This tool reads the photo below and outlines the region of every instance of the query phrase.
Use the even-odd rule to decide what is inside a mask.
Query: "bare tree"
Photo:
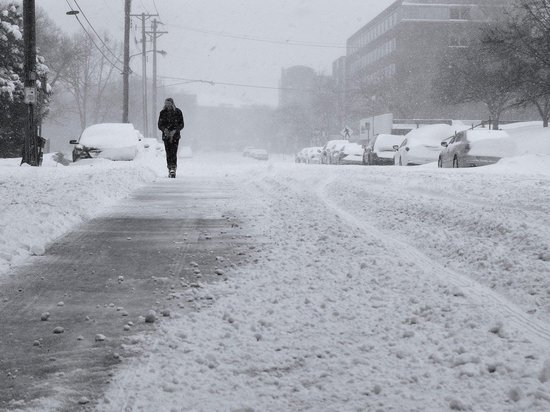
[[[521,67],[522,74],[519,86],[519,93],[524,105],[532,105],[536,108],[543,121],[544,127],[548,127],[550,116],[550,0],[517,0],[513,8],[509,10],[503,23],[490,29],[487,34],[484,42],[495,50],[499,55],[501,60]]]
[[[112,111],[113,104],[111,91],[117,83],[113,76],[117,69],[108,61],[104,54],[97,50],[91,39],[84,32],[74,36],[72,42],[76,46],[74,50],[76,59],[72,59],[66,70],[66,75],[63,80],[74,99],[74,107],[80,118],[81,127],[85,128],[90,122],[95,123],[102,122]]]
[[[482,102],[486,105],[493,128],[498,129],[500,119],[503,113],[512,108],[521,105],[523,101],[519,91],[524,68],[518,60],[505,60],[501,58],[501,54],[495,44],[491,44],[481,41],[477,41],[468,47],[448,53],[442,61],[439,73],[434,82],[434,90],[435,98],[443,104],[454,104],[476,102]]]

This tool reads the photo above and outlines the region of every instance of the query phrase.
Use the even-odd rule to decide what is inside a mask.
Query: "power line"
[[[94,39],[86,29],[85,27],[80,20],[78,16],[79,15],[74,14],[75,17],[85,33],[87,35],[94,46],[109,63],[116,69],[122,73],[124,71],[118,67],[117,64],[112,61],[107,57],[103,51],[97,44]],[[71,11],[75,11],[70,4],[68,0],[66,0],[67,3]]]
[[[254,88],[258,89],[281,90],[293,91],[308,92],[312,92],[315,90],[309,89],[287,88],[283,87],[279,87],[260,85],[255,85],[239,83],[227,82],[214,81],[210,80],[198,79],[183,78],[175,77],[164,76],[160,76],[160,78],[168,80],[172,80],[181,81],[181,82],[168,85],[164,87],[169,87],[173,86],[186,84],[194,82],[197,83],[207,83],[213,86],[218,85],[239,87]]]
[[[171,24],[166,24],[166,26],[182,29],[188,31],[228,38],[260,42],[266,43],[277,44],[292,46],[314,47],[323,48],[329,48],[346,49],[346,45],[336,44],[324,43],[293,40],[271,39],[237,34],[233,34],[203,29],[194,28]]]
[[[82,14],[86,21],[92,29],[107,51],[109,51],[111,55],[115,57],[115,58],[118,62],[123,64],[122,60],[112,51],[98,33],[94,27],[89,20],[77,1],[78,0],[73,0],[74,2],[77,6],[79,10]]]

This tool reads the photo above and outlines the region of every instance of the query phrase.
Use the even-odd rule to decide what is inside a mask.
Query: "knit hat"
[[[173,98],[170,97],[165,99],[167,101],[169,101],[173,104],[171,105],[175,105]]]

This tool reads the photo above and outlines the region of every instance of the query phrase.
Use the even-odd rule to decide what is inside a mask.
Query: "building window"
[[[450,10],[450,19],[453,20],[470,20],[471,18],[471,12],[470,7],[451,7]]]

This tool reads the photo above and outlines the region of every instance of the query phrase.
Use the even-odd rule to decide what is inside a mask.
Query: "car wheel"
[[[453,160],[453,168],[459,168],[459,165],[458,158],[455,156]]]
[[[438,159],[438,168],[442,168],[443,166],[442,162],[442,158],[440,156]]]

